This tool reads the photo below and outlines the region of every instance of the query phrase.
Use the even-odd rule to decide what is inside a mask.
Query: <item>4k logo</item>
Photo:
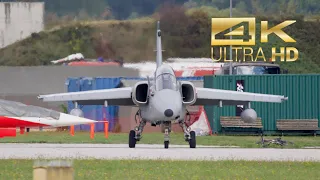
[[[253,49],[245,46],[256,46],[256,18],[252,17],[253,18],[212,18],[212,22],[211,47],[221,46],[238,46],[231,49],[236,51],[235,52],[237,56],[239,50],[243,50],[244,57],[243,61],[245,61],[247,55],[253,61]],[[295,43],[296,41],[286,33],[282,29],[296,22],[295,20],[288,20],[283,22],[272,27],[268,27],[268,21],[261,21],[260,43],[268,43],[268,36],[274,33],[286,43]],[[280,47],[280,53],[276,53],[276,47],[272,47],[272,52],[271,56],[272,61],[275,61],[275,57],[278,56],[280,57],[281,61],[285,61],[285,56],[287,61],[295,61],[298,57],[298,50],[293,47],[287,47],[287,49],[284,47]],[[261,47],[259,47],[255,61],[260,58],[263,58],[265,62],[265,56]],[[220,58],[218,61],[224,56],[222,55],[226,56],[227,47],[222,48],[220,47]],[[219,34],[223,34],[223,36],[228,38],[217,39],[216,36]],[[233,61],[231,60],[226,60],[226,57],[224,57],[224,61]],[[293,52],[294,57],[291,57],[291,52]],[[231,28],[232,28],[231,32],[226,32]],[[229,36],[236,37],[231,39],[230,40]],[[248,54],[246,51],[248,50],[252,52]],[[243,37],[250,37],[246,39]],[[234,29],[235,26],[239,26]],[[242,45],[244,47],[238,47]],[[212,48],[212,53],[213,55],[213,50]],[[238,59],[236,56],[236,61]],[[241,37],[241,39],[238,38]]]
[[[234,45],[255,45],[255,35],[256,37],[255,30],[255,18],[212,18],[212,32],[211,45],[213,46]],[[246,42],[243,40],[235,39],[237,40],[225,39],[215,39],[216,35],[242,22],[248,22],[249,26],[249,36],[251,36],[251,40],[250,38],[248,42]],[[238,28],[224,35],[227,36],[235,36],[244,35],[244,27],[243,25]]]

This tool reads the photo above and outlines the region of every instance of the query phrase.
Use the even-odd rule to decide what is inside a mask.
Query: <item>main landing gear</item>
[[[144,126],[146,125],[146,121],[145,120],[141,120],[139,126],[136,127],[135,130],[131,130],[129,134],[129,148],[135,148],[136,142],[139,141],[140,141]]]
[[[196,148],[196,136],[195,131],[190,131],[189,127],[187,127],[187,126],[184,121],[185,120],[180,121],[179,123],[184,132],[185,141],[188,142],[189,142],[190,149],[191,148]]]
[[[144,126],[146,125],[146,121],[145,120],[141,120],[139,126],[136,127],[135,130],[131,130],[129,134],[129,148],[135,148],[136,142],[139,141],[140,141]],[[182,128],[184,132],[185,141],[189,143],[190,148],[196,148],[196,136],[195,131],[190,131],[190,130],[187,126],[184,121],[179,122],[179,123]],[[164,133],[164,148],[167,149],[169,148],[170,137],[171,127],[171,121],[166,121],[161,124],[162,128],[162,132]]]

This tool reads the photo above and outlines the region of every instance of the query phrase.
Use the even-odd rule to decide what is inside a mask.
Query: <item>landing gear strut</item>
[[[196,136],[195,131],[190,131],[190,130],[189,126],[188,128],[184,120],[180,121],[179,123],[182,128],[184,132],[185,141],[189,142],[190,149],[191,148],[196,148]]]

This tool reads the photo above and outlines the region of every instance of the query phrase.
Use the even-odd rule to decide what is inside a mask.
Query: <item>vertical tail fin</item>
[[[156,52],[156,63],[158,68],[162,63],[162,54],[161,39],[161,34],[160,25],[160,21],[158,21],[157,24],[157,30],[156,34],[157,38],[156,41],[157,45],[156,49],[157,47]]]

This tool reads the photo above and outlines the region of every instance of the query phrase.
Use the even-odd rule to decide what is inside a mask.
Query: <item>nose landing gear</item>
[[[168,122],[164,122],[163,124],[164,138],[164,148],[167,149],[169,148],[170,132],[171,132],[171,123],[169,120]]]

